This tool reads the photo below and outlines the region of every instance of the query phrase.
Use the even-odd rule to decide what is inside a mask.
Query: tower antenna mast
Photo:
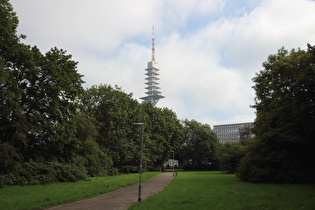
[[[154,35],[154,24],[153,27],[152,40],[152,61],[155,61],[155,51],[154,40],[155,42]]]

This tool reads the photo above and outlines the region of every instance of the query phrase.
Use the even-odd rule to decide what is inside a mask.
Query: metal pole
[[[175,168],[174,170],[175,166],[174,154],[174,150],[173,152],[173,177],[175,174]]]
[[[138,202],[142,201],[141,200],[141,186],[142,170],[142,164],[143,148],[143,135],[144,129],[144,125],[142,122],[142,127],[141,142],[141,151],[140,166],[140,176],[139,189]]]
[[[139,203],[141,200],[141,186],[142,170],[142,164],[143,148],[143,139],[144,127],[144,123],[131,123],[134,125],[142,125],[141,140],[141,147],[140,162],[140,177],[139,186],[138,201]]]
[[[174,165],[174,150],[170,151],[173,152],[173,158],[172,162],[173,166],[173,177],[175,173],[174,167],[175,163]]]

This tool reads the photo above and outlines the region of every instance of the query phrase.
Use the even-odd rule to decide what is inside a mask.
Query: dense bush
[[[121,173],[135,173],[139,172],[139,167],[133,166],[124,166],[123,168],[122,166]]]
[[[227,173],[234,173],[239,165],[239,163],[242,157],[244,156],[245,152],[245,148],[239,143],[228,141],[223,144],[220,144],[218,151],[218,156],[220,165],[220,169],[226,172]]]
[[[63,164],[55,161],[53,162],[36,162],[32,161],[21,163],[17,163],[13,168],[12,173],[4,174],[0,175],[0,186],[2,187],[6,185],[25,185],[32,184],[30,185],[39,184],[45,184],[57,182],[74,182],[82,179],[86,179],[87,175],[86,171],[84,167],[71,164]]]

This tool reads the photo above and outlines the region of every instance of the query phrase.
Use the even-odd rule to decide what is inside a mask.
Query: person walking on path
[[[115,191],[96,197],[71,203],[58,206],[50,208],[52,210],[70,210],[74,209],[79,210],[84,210],[91,209],[95,210],[99,209],[106,210],[121,210],[128,209],[129,205],[138,201],[138,191],[139,183],[131,186]],[[169,172],[163,172],[152,178],[142,183],[141,198],[143,200],[163,190],[166,185],[173,179],[173,174]]]

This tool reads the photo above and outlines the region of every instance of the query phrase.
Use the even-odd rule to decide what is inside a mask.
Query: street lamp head
[[[132,125],[143,125],[145,123],[132,123]]]

